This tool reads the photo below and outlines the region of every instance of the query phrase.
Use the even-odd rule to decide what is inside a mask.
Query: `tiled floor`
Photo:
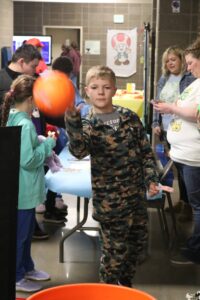
[[[76,223],[76,197],[68,195],[64,195],[64,199],[69,208],[68,221],[64,227],[56,225],[45,225],[45,229],[50,233],[50,238],[45,241],[34,241],[32,247],[32,255],[36,264],[36,268],[44,270],[51,274],[51,280],[43,283],[44,288],[52,287],[63,284],[90,282],[98,282],[98,273],[100,250],[99,252],[98,231],[86,232],[77,232],[70,237],[65,243],[64,248],[64,263],[59,263],[59,240],[68,229],[73,227]],[[184,300],[187,292],[194,292],[200,289],[200,267],[197,265],[179,266],[170,264],[170,253],[164,245],[158,220],[157,212],[151,209],[149,212],[150,216],[149,228],[150,232],[149,247],[149,257],[143,264],[138,267],[133,287],[147,292],[159,300]],[[188,234],[191,229],[192,224],[187,223],[183,224],[179,224],[179,232]],[[91,218],[91,205],[90,212],[86,225],[91,226],[99,225]],[[28,294],[22,293],[17,293],[17,296],[28,297]],[[42,222],[42,215],[37,215],[38,219]],[[170,223],[170,218],[167,219]]]

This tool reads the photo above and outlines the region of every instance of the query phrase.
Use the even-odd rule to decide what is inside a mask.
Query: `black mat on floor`
[[[1,205],[0,214],[0,228],[1,232],[0,245],[0,259],[1,273],[0,278],[1,296],[1,300],[15,300],[15,277],[16,255],[16,218],[18,195],[19,170],[20,148],[21,127],[8,127],[4,128],[0,127],[0,177],[1,175],[0,184],[0,201]]]

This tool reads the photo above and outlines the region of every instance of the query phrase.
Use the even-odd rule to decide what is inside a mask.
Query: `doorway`
[[[63,44],[70,45],[71,41],[75,41],[79,47],[81,55],[82,53],[82,43],[83,45],[82,38],[83,31],[82,27],[77,26],[43,26],[43,34],[46,35],[51,35],[52,37],[52,60],[60,56],[61,52],[61,45]],[[79,78],[80,82],[82,82],[82,66],[81,64]]]

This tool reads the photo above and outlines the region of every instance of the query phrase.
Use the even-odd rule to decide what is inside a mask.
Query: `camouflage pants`
[[[100,222],[101,232],[100,231],[101,252],[102,254],[100,264],[100,282],[110,283],[113,284],[117,284],[120,280],[124,281],[132,282],[134,275],[136,271],[137,259],[141,252],[142,253],[144,248],[147,248],[148,239],[147,224],[147,212],[146,207],[139,203],[137,204],[132,213],[125,217],[121,218],[120,217],[116,220],[112,222]]]

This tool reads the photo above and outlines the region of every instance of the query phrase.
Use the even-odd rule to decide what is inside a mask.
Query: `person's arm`
[[[81,159],[89,155],[90,153],[90,127],[86,120],[84,121],[84,125],[83,124],[81,118],[80,112],[77,108],[73,108],[73,109],[67,111],[65,117],[66,128],[69,139],[69,150],[73,155],[79,159]],[[83,131],[83,125],[84,129]]]
[[[158,174],[156,170],[157,169],[156,165],[155,156],[152,149],[145,130],[143,125],[139,118],[138,117],[134,117],[134,126],[137,133],[137,138],[140,149],[142,165],[143,172],[146,186],[149,189],[151,183],[156,183],[156,186],[159,181]]]
[[[197,114],[197,109],[198,105],[197,103],[193,104],[192,103],[190,107],[181,107],[176,105],[178,104],[174,103],[173,104],[169,103],[163,103],[161,102],[157,103],[153,101],[152,102],[154,109],[160,113],[173,114],[174,114],[188,121],[195,122],[196,122]]]
[[[161,116],[159,112],[155,110],[153,110],[153,117],[152,128],[160,128],[161,124]],[[158,79],[157,88],[156,99],[159,99],[161,91],[163,88],[167,80],[166,77],[162,76],[161,76],[159,80]],[[157,135],[159,132],[158,130]],[[161,128],[160,131],[161,133]]]
[[[35,169],[43,164],[45,159],[52,154],[52,150],[55,146],[56,143],[54,138],[48,137],[43,143],[39,143],[37,135],[35,131],[34,125],[30,120],[30,123],[27,123],[22,126],[21,139],[21,152],[20,163],[21,167],[27,170]]]
[[[160,127],[160,116],[159,112],[154,109],[153,112],[153,117],[152,128]]]

